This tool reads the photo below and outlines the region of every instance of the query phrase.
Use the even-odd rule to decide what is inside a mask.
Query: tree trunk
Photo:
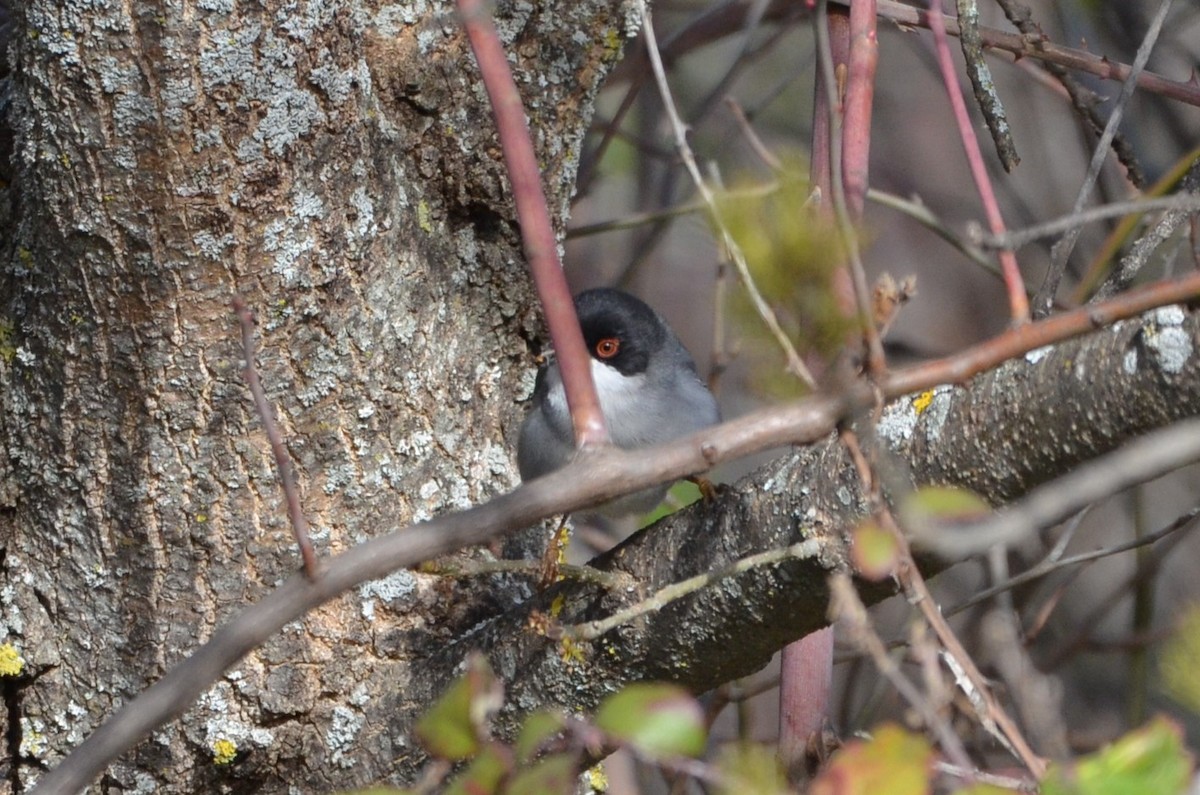
[[[258,366],[286,439],[318,551],[330,554],[411,521],[482,501],[516,483],[509,441],[533,381],[529,345],[540,333],[487,100],[452,4],[225,2],[84,3],[31,0],[14,9],[11,125],[15,133],[14,173],[5,198],[0,378],[3,390],[0,533],[4,638],[25,657],[22,677],[7,688],[6,782],[20,792],[118,707],[197,646],[225,618],[297,569],[298,558],[271,453],[242,376],[243,349],[229,300],[238,293],[258,312]],[[105,785],[140,791],[317,791],[378,781],[412,750],[381,709],[419,710],[423,705],[380,695],[402,693],[427,652],[515,596],[399,573],[316,611],[252,654],[178,721],[108,770]],[[501,6],[498,22],[526,101],[550,200],[562,222],[595,92],[626,36],[622,2]],[[236,763],[213,763],[220,740],[234,743]]]

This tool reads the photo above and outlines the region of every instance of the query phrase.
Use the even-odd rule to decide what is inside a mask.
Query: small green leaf
[[[901,500],[900,514],[907,527],[923,527],[932,523],[945,524],[971,521],[986,517],[991,511],[991,507],[981,497],[966,489],[948,486],[925,486],[914,491]]]
[[[1180,727],[1166,718],[1160,716],[1143,727],[1127,734],[1108,747],[1083,759],[1068,769],[1054,765],[1042,785],[1043,795],[1141,795],[1148,792],[1157,795],[1175,795],[1185,792],[1194,762],[1184,747]]]
[[[740,742],[723,746],[718,753],[716,765],[721,775],[717,792],[721,795],[742,795],[746,793],[757,795],[789,795],[792,791],[789,787],[784,772],[779,763],[777,753],[772,749],[756,743]]]
[[[1186,610],[1170,639],[1163,648],[1159,663],[1162,679],[1162,687],[1169,696],[1195,713],[1200,714],[1200,668],[1195,664],[1200,657],[1200,606],[1193,605]]]
[[[855,740],[843,747],[813,784],[810,795],[874,795],[881,792],[890,795],[927,795],[931,789],[930,779],[934,754],[926,740],[893,724],[885,724],[877,729],[870,741]]]
[[[603,701],[596,715],[596,726],[617,740],[634,747],[638,752],[652,756],[688,755],[697,756],[704,751],[706,735],[703,712],[696,700],[684,689],[674,685],[658,683],[633,683]]]
[[[702,495],[698,486],[692,482],[685,479],[677,482],[671,487],[666,496],[652,511],[639,519],[639,528],[646,527],[700,499]]]
[[[490,712],[498,708],[501,697],[499,685],[485,659],[479,654],[468,659],[468,671],[452,684],[415,726],[415,733],[432,755],[451,761],[460,761],[477,753],[481,736]]]
[[[851,539],[851,560],[858,573],[865,578],[875,581],[879,581],[891,576],[898,566],[900,559],[900,548],[897,540],[893,535],[873,521],[867,519],[853,531]]]
[[[549,756],[522,770],[513,778],[504,791],[513,795],[563,795],[574,791],[577,777],[578,756],[574,754],[558,754]]]
[[[483,746],[465,771],[453,780],[445,790],[445,795],[492,795],[500,791],[500,784],[513,768],[511,751],[505,746],[492,742]]]
[[[529,761],[544,743],[562,730],[565,722],[562,714],[553,710],[543,710],[531,714],[524,720],[515,745],[515,751],[518,759],[522,761]]]

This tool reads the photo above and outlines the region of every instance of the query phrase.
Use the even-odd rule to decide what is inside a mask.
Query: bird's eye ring
[[[620,341],[616,338],[609,338],[600,339],[595,345],[594,349],[597,356],[601,359],[610,359],[617,355],[620,348]]]

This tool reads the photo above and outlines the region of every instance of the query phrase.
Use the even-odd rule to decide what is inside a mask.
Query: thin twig
[[[1076,196],[1072,214],[1078,214],[1091,194],[1109,151],[1109,145],[1116,133],[1129,100],[1138,84],[1138,76],[1146,65],[1170,7],[1172,0],[1162,0],[1136,55],[1110,113],[1108,124],[1104,124],[1104,132],[1092,153],[1092,160],[1087,166],[1087,172]],[[1082,229],[1077,226],[1069,229],[1050,249],[1050,266],[1046,271],[1045,279],[1033,299],[1033,306],[1038,316],[1048,315],[1064,273]]]
[[[1189,212],[1200,210],[1200,194],[1183,193],[1158,198],[1116,202],[1074,212],[1056,219],[1023,229],[1006,232],[1001,235],[985,234],[978,228],[968,230],[968,236],[981,247],[1014,250],[1039,239],[1078,229],[1087,224],[1112,218],[1164,210],[1173,210]]]
[[[853,227],[854,218],[860,217],[866,190],[867,159],[869,148],[870,103],[873,96],[874,67],[878,49],[873,27],[867,27],[863,20],[865,12],[869,12],[869,21],[874,22],[874,0],[850,6],[850,63],[855,67],[847,72],[855,81],[847,81],[845,103],[839,102],[827,25],[827,0],[820,0],[817,7],[816,37],[822,66],[819,72],[828,100],[829,188],[840,241],[846,250],[849,274],[860,325],[867,351],[867,370],[877,377],[887,369],[880,336],[872,321],[871,298],[856,234]],[[849,161],[855,182],[852,189],[846,182],[846,166]],[[868,47],[869,55],[859,57],[854,54],[854,46]],[[855,126],[843,124],[843,114],[847,114],[845,120]]]
[[[667,605],[724,579],[762,567],[790,560],[800,560],[813,558],[821,551],[821,544],[814,540],[807,540],[781,549],[775,549],[747,556],[721,569],[697,575],[664,587],[648,597],[603,619],[565,627],[563,631],[564,636],[575,640],[592,641],[617,627],[630,622],[641,616],[658,611]]]
[[[1021,161],[1015,147],[1003,105],[998,96],[998,91],[984,57],[982,41],[979,30],[979,14],[977,0],[957,0],[960,48],[963,54],[967,73],[973,88],[974,96],[991,134],[997,153],[1006,172],[1011,173]]]
[[[957,76],[948,46],[944,21],[937,8],[937,0],[930,0],[927,17],[934,40],[936,56],[954,115],[970,170],[982,203],[989,227],[994,234],[1004,234],[1005,225],[967,109],[958,86]],[[999,258],[1009,301],[1011,322],[1018,325],[1029,320],[1029,305],[1023,280],[1015,257],[1011,251],[1000,251]]]
[[[305,575],[312,581],[319,577],[319,563],[310,538],[309,529],[296,486],[291,461],[269,402],[263,389],[255,367],[254,317],[243,299],[235,295],[232,301],[232,306],[240,322],[244,356],[246,361],[243,375],[251,392],[256,409],[269,440],[287,507],[289,519],[300,551]]]
[[[925,724],[937,737],[944,752],[960,770],[969,771],[974,768],[958,736],[946,720],[934,709],[916,686],[903,673],[894,659],[889,655],[882,641],[872,627],[866,608],[847,575],[837,573],[830,576],[831,612],[846,628],[851,639],[872,658],[877,668],[909,704],[920,713]]]
[[[574,304],[557,252],[557,241],[550,218],[523,106],[504,51],[490,16],[484,10],[482,0],[458,0],[458,7],[490,100],[513,192],[524,250],[541,300],[573,422],[576,444],[580,449],[608,444],[608,436],[591,373],[591,362],[574,309]]]
[[[1088,169],[1073,206],[1073,214],[1080,213],[1097,179],[1128,103],[1137,85],[1137,78],[1144,68],[1160,32],[1173,0],[1161,0],[1159,7],[1139,48],[1129,73],[1113,106],[1103,134],[1095,147]],[[1048,314],[1069,260],[1082,229],[1078,226],[1071,228],[1051,249],[1051,260],[1046,276],[1033,301],[1035,311],[1040,317]]]
[[[811,388],[815,388],[816,383],[801,359],[794,346],[780,325],[773,311],[759,292],[750,272],[744,256],[721,216],[714,193],[701,175],[693,153],[687,141],[686,130],[673,101],[655,36],[649,8],[643,8],[643,26],[651,65],[676,142],[677,149],[720,234],[722,243],[730,254],[755,308],[782,348],[788,361],[788,369]]]

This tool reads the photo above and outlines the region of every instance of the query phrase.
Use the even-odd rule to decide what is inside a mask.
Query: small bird
[[[631,449],[660,444],[720,422],[716,399],[698,376],[694,360],[664,320],[644,302],[620,290],[602,288],[585,291],[574,298],[584,340],[592,358],[592,375],[611,441],[620,448]],[[518,466],[523,482],[542,476],[569,463],[576,454],[573,426],[558,365],[551,359],[538,373],[531,408],[521,428],[518,447]],[[669,484],[645,489],[598,507],[594,512],[608,518],[645,514],[663,499]]]

